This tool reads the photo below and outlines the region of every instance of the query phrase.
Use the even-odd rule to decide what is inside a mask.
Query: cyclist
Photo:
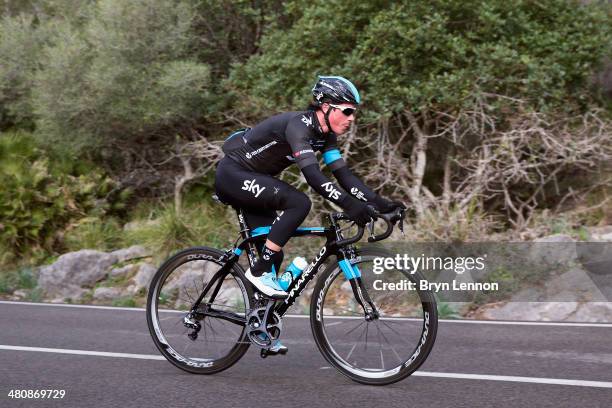
[[[373,212],[372,205],[380,212],[388,212],[400,207],[405,208],[401,202],[387,200],[372,191],[348,169],[337,146],[337,136],[346,133],[355,119],[355,113],[360,102],[360,96],[355,86],[346,78],[335,76],[320,76],[311,91],[314,98],[307,111],[281,113],[263,121],[252,128],[240,130],[231,135],[222,146],[225,156],[217,165],[215,184],[216,193],[221,200],[237,208],[242,208],[248,225],[252,228],[263,225],[272,225],[268,237],[253,267],[247,270],[246,277],[259,291],[273,298],[283,298],[288,295],[278,284],[276,273],[280,268],[283,258],[282,248],[296,229],[306,217],[311,207],[311,202],[307,195],[275,177],[289,165],[297,164],[310,187],[327,199],[342,207],[357,224],[364,225],[370,220]],[[315,152],[322,152],[323,160],[343,188],[337,186],[320,171]]]

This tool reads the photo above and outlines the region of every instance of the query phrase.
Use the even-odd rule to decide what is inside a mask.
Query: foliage
[[[67,251],[77,251],[83,249],[95,249],[109,252],[120,248],[123,242],[122,228],[117,220],[113,218],[108,218],[86,217],[77,221],[69,227],[64,236],[64,246]]]
[[[126,242],[148,243],[163,254],[191,244],[226,245],[233,222],[216,220],[230,218],[203,200],[187,203],[184,216],[172,215],[172,209],[153,206],[143,218],[155,221],[122,237],[118,219],[109,218],[126,197],[117,194],[125,185],[140,188],[138,199],[167,198],[184,169],[177,158],[178,142],[211,144],[230,128],[252,125],[274,111],[303,109],[310,97],[310,88],[318,74],[344,75],[355,81],[365,101],[353,133],[340,141],[353,170],[380,193],[410,200],[413,208],[421,207],[414,227],[429,239],[475,240],[499,227],[499,218],[516,218],[515,226],[529,224],[531,209],[554,208],[555,203],[570,204],[564,193],[579,197],[581,187],[592,188],[597,181],[589,172],[599,169],[610,153],[610,109],[591,85],[591,78],[612,48],[612,14],[606,2],[501,0],[366,1],[328,0],[257,1],[101,0],[5,0],[0,5],[0,131],[12,130],[0,136],[0,264],[15,254],[35,251],[75,249],[89,245],[109,250]],[[43,153],[21,129],[34,134],[48,149]],[[295,183],[303,182],[296,169],[283,175]],[[201,179],[208,195],[213,178]],[[88,163],[91,159],[107,173]]]
[[[461,317],[456,307],[452,302],[438,301],[437,303],[438,317],[441,319],[455,319]]]
[[[0,135],[0,183],[3,187],[0,191],[0,237],[7,249],[17,254],[27,253],[33,247],[42,247],[49,251],[61,243],[61,236],[57,234],[66,226],[75,220],[88,215],[99,217],[122,208],[128,191],[117,193],[115,183],[101,172],[93,168],[79,170],[76,165],[50,157],[37,147],[30,135],[23,133],[10,133]]]
[[[34,289],[36,286],[36,281],[37,277],[35,271],[30,267],[20,267],[22,268],[0,271],[0,293],[11,293],[15,290],[20,289]]]
[[[135,244],[144,245],[152,249],[159,261],[164,259],[173,252],[192,246],[204,245],[214,247],[228,247],[231,240],[238,236],[236,226],[225,219],[225,209],[203,201],[198,204],[189,206],[178,216],[173,207],[164,205],[150,212],[155,218],[148,220],[141,220],[140,225],[131,230],[126,232],[125,245]]]
[[[39,118],[40,132],[66,144],[81,141],[80,150],[85,146],[106,145],[132,138],[147,138],[154,129],[177,125],[184,126],[201,115],[208,97],[209,67],[194,60],[190,52],[195,40],[191,27],[195,11],[186,3],[169,0],[147,1],[143,0],[128,2],[116,0],[101,0],[96,3],[92,17],[82,30],[66,25],[59,26],[53,46],[46,47],[42,60],[43,68],[37,72],[35,82],[36,90],[33,103]]]
[[[34,26],[34,17],[30,15],[19,15],[15,17],[4,16],[0,21],[0,53],[2,60],[0,67],[0,130],[5,129],[11,126],[30,127],[33,120],[33,115],[31,103],[32,80],[31,76],[35,70],[40,54],[45,43],[44,39],[45,34],[43,29]]]
[[[611,51],[612,28],[609,10],[598,4],[581,5],[577,2],[548,0],[535,3],[527,1],[442,0],[426,2],[408,1],[399,3],[376,1],[355,3],[342,0],[331,1],[291,2],[290,9],[301,9],[301,14],[289,30],[272,31],[262,39],[261,52],[233,70],[230,84],[251,107],[261,106],[270,109],[294,108],[308,101],[308,87],[317,74],[337,73],[352,78],[363,92],[370,116],[378,117],[408,108],[415,111],[443,109],[453,113],[469,104],[474,93],[495,93],[529,100],[533,108],[562,107],[571,102],[584,105],[590,98],[589,80],[598,63]]]
[[[124,297],[113,300],[112,305],[112,306],[117,307],[134,307],[138,306],[134,298],[130,297]]]

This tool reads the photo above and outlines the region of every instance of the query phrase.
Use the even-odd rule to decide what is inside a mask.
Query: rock
[[[176,295],[175,307],[180,308],[191,302],[195,296],[198,296],[213,275],[218,269],[218,265],[208,262],[204,263],[198,262],[190,262],[181,266],[179,269],[175,270],[165,283],[162,289],[163,293]]]
[[[546,281],[541,291],[543,301],[576,301],[580,302],[585,301],[607,301],[606,297],[602,292],[600,287],[591,279],[586,271],[580,268],[574,267],[566,272],[554,277]]]
[[[599,227],[595,227],[587,228],[590,236],[590,240],[595,241],[612,242],[612,224],[607,226]]]
[[[90,293],[89,289],[79,287],[75,285],[71,285],[65,289],[67,294],[66,296],[59,296],[54,298],[49,302],[54,303],[70,303],[71,300],[77,301],[81,299],[86,294]]]
[[[532,261],[538,264],[542,264],[542,263],[551,265],[556,264],[567,265],[577,259],[576,246],[575,240],[568,235],[564,234],[556,234],[534,240],[531,246],[529,257]]]
[[[555,234],[553,235],[547,236],[535,239],[533,242],[544,242],[548,243],[563,242],[575,242],[574,239],[570,236],[566,234]]]
[[[201,288],[205,282],[209,280],[217,269],[216,265],[211,263],[207,263],[205,268],[198,267],[192,262],[185,264],[179,269],[174,271],[170,277],[170,280],[167,280],[164,285],[164,291],[172,292],[178,288],[182,289],[187,288],[191,289],[195,287]]]
[[[150,284],[151,280],[157,269],[153,265],[146,263],[141,264],[137,273],[132,280],[133,281],[133,285],[137,288],[136,292],[142,288],[147,288]]]
[[[93,298],[97,300],[111,300],[117,298],[121,296],[121,289],[113,287],[100,287],[96,288],[93,294]]]
[[[583,322],[608,322],[612,321],[612,302],[586,302],[588,303],[581,304],[578,310],[573,317],[572,320]]]
[[[114,278],[120,278],[128,276],[137,270],[138,270],[138,265],[132,264],[119,268],[115,268],[110,271],[110,276]]]
[[[13,296],[17,298],[18,299],[22,299],[27,297],[28,295],[28,293],[24,290],[17,290],[13,292]]]
[[[608,242],[612,242],[612,233],[606,233],[608,234],[601,235],[597,238],[600,240]]]
[[[97,282],[105,278],[108,270],[116,262],[116,257],[110,254],[93,250],[83,250],[75,252],[68,253],[59,257],[57,261],[51,265],[44,266],[39,269],[38,285],[48,297],[56,297],[78,299],[87,291],[81,287],[91,287]]]
[[[151,256],[150,252],[145,248],[141,246],[134,246],[127,248],[118,250],[110,253],[110,255],[115,257],[116,260],[115,263],[128,261],[134,259],[146,257]]]
[[[509,302],[500,307],[490,308],[485,308],[482,314],[483,318],[495,320],[515,320],[538,321],[562,321],[567,319],[577,311],[579,302]]]

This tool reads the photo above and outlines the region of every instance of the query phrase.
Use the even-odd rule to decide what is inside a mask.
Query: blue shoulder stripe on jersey
[[[247,128],[243,128],[234,132],[228,137],[224,140],[226,141],[232,138],[238,134],[243,133],[247,130]]]
[[[329,76],[326,78],[332,78],[340,80],[346,84],[349,88],[355,97],[355,99],[358,105],[360,102],[360,96],[358,91],[352,82],[343,77],[337,76]]]
[[[341,159],[341,155],[339,150],[337,149],[332,149],[334,150],[330,150],[323,153],[323,159],[325,164],[328,165],[333,162],[339,159]]]

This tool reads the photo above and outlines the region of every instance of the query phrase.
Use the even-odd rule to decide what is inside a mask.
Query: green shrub
[[[136,307],[137,305],[136,301],[131,297],[121,297],[123,298],[119,298],[112,301],[112,306],[117,307]]]
[[[33,103],[39,116],[39,133],[79,151],[116,140],[124,142],[132,138],[152,138],[155,129],[176,125],[183,126],[199,117],[205,109],[209,96],[207,92],[210,76],[208,65],[197,62],[190,56],[195,40],[191,27],[195,17],[194,10],[187,3],[168,0],[142,0],[126,2],[119,0],[101,0],[96,3],[91,18],[82,30],[66,25],[57,30],[55,42],[43,52],[42,69],[37,72],[35,84],[36,90]]]
[[[22,267],[17,269],[5,270],[0,271],[0,293],[11,293],[18,289],[34,289],[37,284],[37,275],[34,269],[30,267]]]
[[[451,0],[390,2],[384,1],[351,2],[342,0],[294,1],[288,6],[295,21],[291,28],[269,31],[262,39],[261,52],[252,56],[247,62],[236,66],[227,85],[241,95],[239,99],[245,108],[274,110],[299,107],[309,100],[309,87],[317,74],[341,74],[353,79],[363,94],[366,108],[372,118],[408,109],[452,112],[471,107],[475,102],[471,95],[486,93],[506,95],[528,100],[533,108],[584,106],[592,97],[590,78],[604,57],[610,53],[612,41],[612,17],[606,5],[592,2],[546,0],[535,3],[530,1],[478,0],[461,1]],[[304,46],[303,38],[317,39]]]
[[[64,235],[64,245],[67,251],[77,251],[83,249],[95,249],[103,251],[112,251],[121,247],[123,238],[123,234],[122,229],[118,221],[112,218],[105,218],[101,219],[92,217],[86,217],[77,221]]]
[[[0,65],[0,130],[13,126],[30,127],[33,121],[33,110],[31,104],[32,79],[38,63],[42,49],[47,42],[47,31],[44,26],[35,24],[34,15],[20,14],[15,16],[8,16],[0,17],[0,53],[2,61]]]
[[[6,249],[16,254],[25,254],[41,248],[51,253],[54,248],[61,248],[61,232],[64,227],[86,216],[101,217],[108,213],[122,208],[127,192],[117,193],[116,184],[109,178],[95,168],[91,168],[84,174],[72,171],[78,167],[74,163],[67,168],[68,164],[53,160],[37,147],[32,137],[24,133],[0,134],[0,183],[3,187],[0,191],[0,237]]]
[[[225,219],[225,208],[203,201],[198,204],[193,204],[183,209],[183,213],[179,217],[172,206],[161,205],[156,209],[149,210],[156,216],[152,219],[139,221],[140,225],[125,233],[126,238],[125,245],[144,245],[152,249],[159,261],[165,258],[172,253],[191,246],[198,246],[202,245],[220,248],[229,246],[231,240],[238,236],[238,228]]]

